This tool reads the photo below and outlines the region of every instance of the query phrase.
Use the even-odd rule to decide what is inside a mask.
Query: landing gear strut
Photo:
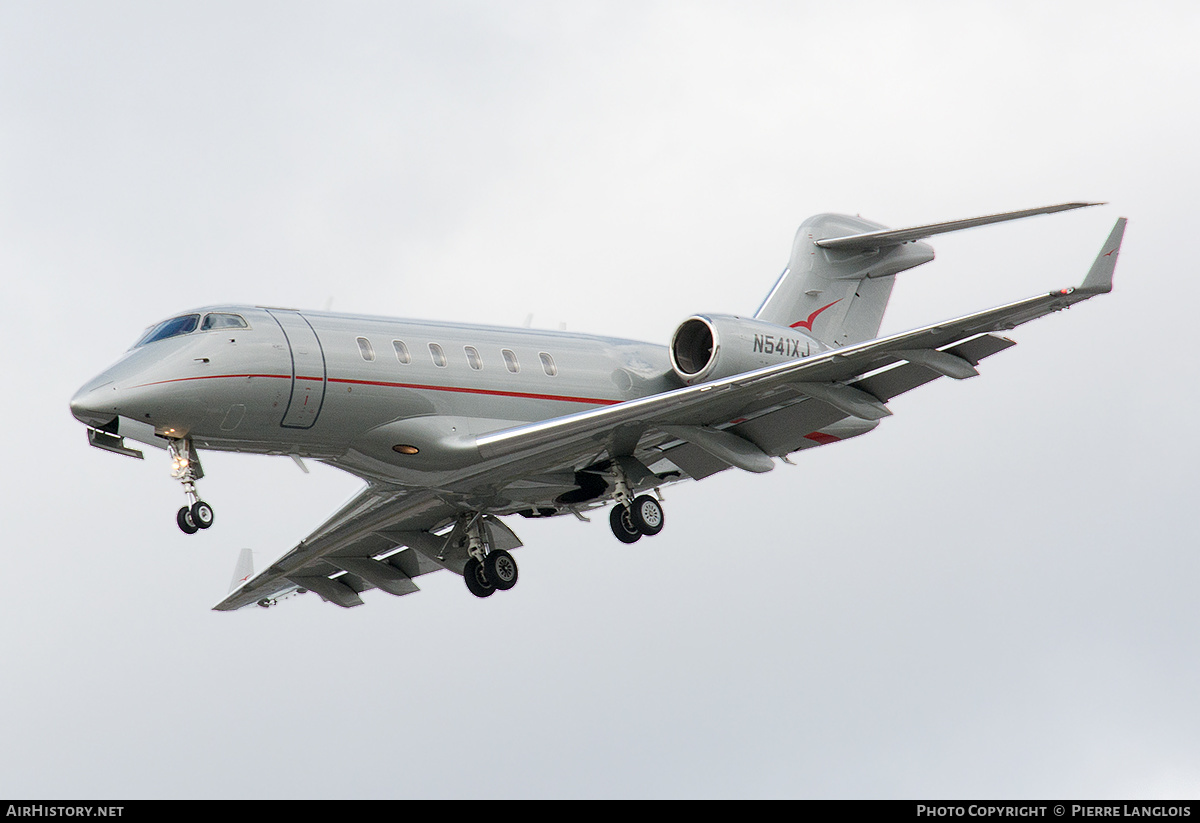
[[[196,481],[203,477],[203,471],[195,450],[190,440],[184,439],[170,439],[167,444],[172,463],[171,476],[180,481],[188,498],[188,504],[179,509],[176,516],[177,525],[186,534],[193,534],[200,530],[209,528],[214,523],[214,512],[210,505],[199,498],[195,485]]]

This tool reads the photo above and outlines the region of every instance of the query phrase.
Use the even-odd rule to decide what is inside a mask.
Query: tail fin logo
[[[841,298],[838,299],[816,310],[810,314],[806,320],[799,321],[790,325],[791,328],[801,328],[811,332],[814,321],[820,314],[837,303],[840,302]]]

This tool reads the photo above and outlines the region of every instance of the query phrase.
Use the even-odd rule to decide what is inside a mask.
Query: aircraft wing
[[[586,453],[618,427],[663,429],[712,453],[743,459],[743,468],[754,469],[766,455],[751,439],[715,427],[736,427],[748,412],[802,395],[836,411],[831,421],[848,417],[874,421],[890,414],[883,404],[889,398],[939,376],[974,377],[977,360],[1013,344],[991,334],[1010,329],[1111,290],[1113,272],[1127,220],[1120,218],[1082,284],[912,330],[793,361],[599,409],[486,434],[473,441],[482,460],[510,459],[529,467],[548,462],[560,462],[572,452]],[[870,374],[889,367],[910,373],[901,379]],[[911,374],[920,369],[928,379]]]
[[[1082,284],[897,334],[765,368],[606,407],[489,433],[460,444],[471,456],[462,469],[444,474],[438,488],[406,488],[373,481],[314,532],[257,576],[250,577],[213,608],[223,611],[277,599],[302,590],[315,591],[324,599],[345,607],[361,604],[360,592],[375,587],[399,595],[418,590],[412,578],[445,567],[461,574],[467,553],[455,540],[464,527],[465,505],[454,505],[482,489],[503,489],[506,484],[540,473],[569,471],[606,452],[614,457],[646,446],[641,440],[647,432],[655,432],[657,453],[672,459],[672,442],[700,450],[721,466],[760,471],[773,467],[772,457],[786,455],[822,427],[848,417],[872,422],[890,414],[884,403],[899,394],[943,376],[960,379],[975,375],[978,361],[1014,344],[995,335],[1111,290],[1113,273],[1126,222],[1123,217],[1117,223]],[[481,514],[494,548],[514,548],[521,543],[497,518]],[[457,517],[458,525],[447,533],[433,533]]]
[[[374,557],[425,538],[410,538],[408,532],[423,535],[457,513],[456,509],[427,490],[416,490],[370,484],[357,494],[315,531],[259,574],[244,581],[213,609],[227,611],[264,601],[273,601],[302,590],[316,591],[322,598],[346,607],[362,604],[358,594],[368,588],[378,587],[398,596],[419,590],[411,578],[445,567],[411,547],[380,560]]]

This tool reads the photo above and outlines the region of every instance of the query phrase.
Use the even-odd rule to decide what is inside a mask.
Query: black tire
[[[485,574],[489,582],[498,590],[509,590],[516,584],[518,577],[518,571],[515,561],[507,551],[501,550],[494,550],[486,556],[483,565]]]
[[[626,544],[631,544],[639,540],[642,534],[636,527],[631,519],[629,510],[619,504],[615,504],[610,511],[610,526],[617,539]]]
[[[468,590],[474,595],[481,598],[487,597],[494,593],[496,589],[487,579],[481,563],[474,558],[469,558],[465,565],[463,575]]]
[[[212,507],[204,501],[198,501],[192,505],[190,510],[191,518],[194,525],[200,529],[207,529],[214,523],[214,513]]]
[[[656,499],[647,495],[643,495],[635,499],[631,508],[630,517],[633,526],[643,535],[652,536],[662,531],[664,524],[664,516],[662,508]]]
[[[186,534],[195,534],[199,529],[192,518],[191,509],[187,506],[183,506],[177,513],[177,526]]]

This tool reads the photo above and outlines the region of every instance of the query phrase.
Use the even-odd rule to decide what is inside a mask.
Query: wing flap
[[[852,384],[885,402],[899,395],[935,380],[944,375],[922,364],[911,361],[866,377]],[[972,365],[976,365],[985,358],[1015,345],[1013,341],[992,334],[984,334],[944,350]]]
[[[214,607],[217,611],[229,611],[262,602],[270,602],[299,589],[315,591],[325,599],[348,607],[354,605],[359,593],[377,585],[344,568],[343,560],[366,559],[409,544],[395,538],[401,534],[419,534],[436,527],[457,513],[457,509],[427,490],[413,492],[372,484],[364,488],[308,537],[273,563],[270,567],[245,582]],[[410,578],[442,567],[412,557],[409,552],[399,552],[386,560]],[[339,583],[332,587],[321,581]]]
[[[848,415],[844,412],[818,400],[806,399],[768,412],[735,426],[733,430],[755,443],[766,453],[776,456],[782,456],[798,450],[812,441],[805,441],[807,435],[845,419]]]
[[[296,575],[287,577],[289,581],[303,589],[316,592],[322,599],[342,607],[348,608],[364,604],[357,592],[341,580],[334,580],[321,575]]]
[[[385,561],[376,560],[370,557],[337,558],[336,564],[371,585],[393,595],[400,596],[418,591],[419,587],[413,581],[410,576],[404,573],[397,567]]]
[[[755,444],[736,433],[707,427],[662,425],[657,427],[672,436],[696,446],[721,462],[755,473],[763,473],[774,469],[774,464],[769,455],[764,452]]]
[[[731,463],[724,461],[705,450],[689,442],[682,442],[677,445],[671,446],[662,451],[662,455],[694,480],[700,480],[733,467]]]

